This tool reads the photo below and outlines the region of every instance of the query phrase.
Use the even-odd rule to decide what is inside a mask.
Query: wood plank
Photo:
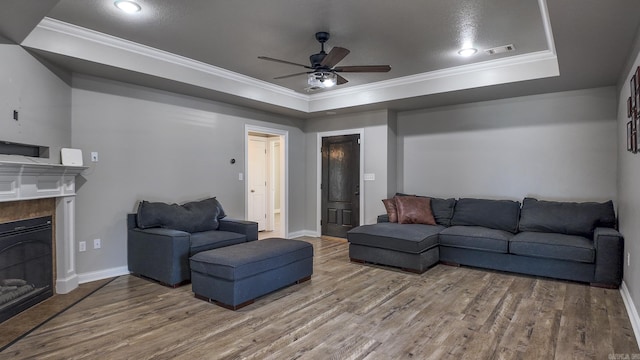
[[[189,284],[174,290],[134,276],[122,276],[34,331],[0,354],[0,358],[80,359],[85,358],[184,359],[202,358],[215,359],[457,359],[526,359],[605,358],[612,354],[629,354],[640,353],[619,291],[589,287],[588,285],[460,267],[438,265],[419,275],[384,267],[351,263],[348,257],[348,243],[341,241],[304,237],[315,248],[314,273],[310,281],[285,288],[257,299],[254,303],[236,311],[230,311],[195,298]]]

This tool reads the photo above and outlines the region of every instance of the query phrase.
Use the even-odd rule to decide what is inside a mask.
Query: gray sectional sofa
[[[435,222],[431,225],[424,224],[390,223],[388,215],[378,216],[378,224],[361,226],[348,231],[349,255],[352,261],[373,263],[397,267],[420,273],[439,262],[456,265],[464,265],[588,283],[597,286],[618,288],[622,281],[624,242],[623,237],[616,229],[616,219],[612,202],[600,203],[579,203],[544,201],[526,197],[521,204],[515,201],[462,198],[458,200],[430,198],[430,206]]]
[[[167,285],[174,287],[189,281],[191,277],[189,258],[199,252],[236,244],[257,240],[258,236],[258,223],[227,218],[222,207],[215,197],[199,201],[187,203],[183,205],[141,201],[136,214],[127,214],[128,237],[127,242],[129,271],[133,274],[152,279]]]

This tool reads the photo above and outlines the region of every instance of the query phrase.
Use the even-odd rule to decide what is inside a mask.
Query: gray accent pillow
[[[537,232],[558,233],[570,235],[577,235],[591,238],[596,227],[602,227],[615,228],[616,222],[615,213],[612,201],[608,201],[604,203],[588,202],[579,203],[571,202],[559,202],[538,200],[534,198],[524,198],[519,227],[519,231],[523,232],[528,231]]]
[[[479,226],[516,233],[518,228],[518,223],[520,211],[520,203],[516,201],[506,200],[490,200],[484,199],[462,198],[457,201],[455,207],[451,225],[474,226]]]
[[[155,202],[141,201],[138,207],[137,218],[138,227],[143,229],[154,227],[160,227],[189,232],[189,233],[213,230],[217,230],[219,226],[218,220],[225,216],[224,212],[220,204],[215,197],[200,201],[190,202],[183,205]]]

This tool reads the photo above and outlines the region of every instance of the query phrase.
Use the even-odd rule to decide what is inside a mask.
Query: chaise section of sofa
[[[388,215],[379,216],[377,224],[356,228],[349,232],[350,257],[380,264],[404,268],[427,270],[415,259],[417,254],[400,245],[403,238],[411,238],[419,243],[428,238],[432,255],[438,253],[438,260],[430,258],[427,268],[438,261],[452,265],[462,265],[590,283],[595,286],[617,288],[621,285],[623,270],[624,238],[616,229],[616,219],[612,201],[598,203],[592,202],[582,203],[543,201],[526,197],[522,203],[507,200],[468,199],[458,199],[448,225],[441,222],[438,226],[398,224],[387,223]]]

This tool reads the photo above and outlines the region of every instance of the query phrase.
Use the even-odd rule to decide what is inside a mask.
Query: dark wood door
[[[322,235],[346,238],[347,231],[359,225],[360,144],[359,146],[360,134],[329,137],[322,138],[322,198],[321,231]]]

